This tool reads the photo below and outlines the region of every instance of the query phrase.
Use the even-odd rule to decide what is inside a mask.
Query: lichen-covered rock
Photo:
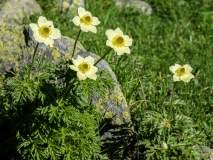
[[[135,7],[139,9],[141,9],[141,11],[147,15],[150,15],[152,13],[152,9],[150,5],[147,3],[143,1],[137,0],[113,0],[115,1],[117,6],[122,7]]]
[[[71,12],[73,14],[77,14],[77,11],[78,7],[84,7],[85,3],[84,4],[84,0],[58,0],[59,2],[59,6],[62,7],[62,11],[65,12]]]
[[[15,24],[21,24],[23,23],[23,19],[24,15],[30,16],[31,15],[36,13],[40,13],[42,12],[41,8],[37,2],[35,1],[37,0],[8,0],[2,3],[1,2],[0,9],[0,20],[8,23]]]
[[[103,148],[109,153],[110,151],[113,155],[120,150],[127,142],[131,138],[133,131],[131,127],[131,119],[130,112],[120,86],[113,71],[106,61],[102,60],[97,64],[97,68],[108,71],[111,76],[115,81],[116,84],[114,88],[107,89],[106,87],[107,93],[106,97],[94,96],[91,100],[91,104],[97,106],[104,117],[105,117],[106,121],[104,126],[101,130],[101,140],[103,144]],[[7,24],[0,21],[0,73],[4,74],[12,68],[19,70],[20,66],[28,64],[31,62],[32,55],[37,42],[34,39],[32,30],[27,26],[24,27],[15,25]],[[69,59],[72,52],[74,44],[74,40],[70,38],[62,36],[62,38],[58,40],[54,40],[54,47],[50,48],[42,43],[39,44],[37,52],[38,52],[37,56],[41,55],[55,63],[59,62],[63,58]],[[80,55],[83,57],[92,56],[97,61],[100,57],[95,54],[90,52],[86,52],[79,42],[78,42],[75,56]]]
[[[32,30],[27,26],[24,27],[22,26],[8,24],[1,21],[0,22],[0,74],[5,74],[5,72],[10,70],[11,68],[15,68],[17,71],[21,65],[25,65],[30,63],[31,62],[31,58],[33,54],[34,48],[36,43],[33,34]],[[45,45],[46,44],[41,43],[39,44],[38,49],[38,56],[44,56],[45,58],[50,60],[56,63],[62,58],[68,59],[72,57],[70,57],[70,53],[72,53],[75,40],[68,37],[62,36],[60,40],[54,40],[54,47],[50,48]],[[79,43],[77,43],[76,53],[80,50],[84,50],[83,46]]]
[[[208,159],[213,160],[213,149],[210,148],[206,146],[200,147],[202,146],[196,145],[194,146],[193,147],[200,156],[201,159]]]

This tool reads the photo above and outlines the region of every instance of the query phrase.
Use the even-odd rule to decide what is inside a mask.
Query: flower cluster
[[[114,31],[110,29],[106,31],[106,33],[108,40],[106,41],[106,45],[112,48],[119,55],[126,53],[130,54],[130,50],[129,48],[132,44],[133,40],[126,35],[124,35],[120,28],[118,28]],[[77,75],[79,79],[80,80],[84,80],[87,78],[94,79],[94,80],[98,77],[94,74],[97,72],[97,67],[93,66],[94,64],[94,58],[92,61],[92,57],[88,57],[84,59],[83,58],[83,57],[78,56],[77,60],[73,59],[72,60],[74,65],[70,65],[70,69],[77,71]],[[87,32],[90,31],[94,33],[98,32],[97,31],[96,26],[101,23],[100,22],[97,17],[93,17],[92,14],[81,7],[79,7],[78,10],[78,16],[75,16],[72,21],[76,26],[80,26],[81,31]]]
[[[60,31],[56,28],[55,29],[52,21],[48,21],[45,17],[41,16],[40,16],[38,20],[38,24],[32,23],[29,25],[33,32],[34,37],[37,42],[42,43],[42,42],[46,45],[50,47],[52,47],[54,43],[54,39],[58,39],[62,36],[61,35]],[[130,50],[129,48],[132,44],[133,40],[126,35],[124,35],[120,28],[118,28],[114,30],[114,31],[110,29],[106,31],[107,41],[106,40],[106,45],[110,47],[119,55],[121,55],[125,53],[130,54]],[[94,60],[91,56],[84,58],[80,56],[78,56],[76,60],[72,58],[73,65],[68,66],[73,70],[77,72],[77,76],[80,80],[84,80],[88,78],[95,80],[96,80],[97,76],[96,73],[98,69],[94,65]],[[91,13],[80,6],[78,9],[78,16],[75,16],[72,20],[72,21],[76,26],[80,26],[80,31],[86,32],[91,31],[89,32],[97,33],[97,29],[96,26],[101,23],[97,17],[93,17]],[[78,39],[79,35],[78,36],[75,43],[73,53],[74,53],[76,43]],[[103,57],[96,62],[97,64]]]
[[[61,36],[60,30],[54,27],[53,22],[47,20],[44,16],[40,16],[38,20],[38,24],[32,23],[29,25],[33,31],[33,35],[36,41],[40,43],[44,42],[43,43],[48,46],[52,47],[54,43],[54,39],[59,39]],[[122,55],[125,53],[130,54],[130,46],[132,45],[133,39],[128,36],[123,34],[122,30],[118,27],[116,30],[108,29],[105,33],[107,37],[106,45],[112,48],[118,55]],[[98,69],[94,65],[94,58],[90,57],[90,56],[85,58],[78,56],[76,60],[72,58],[73,65],[69,65],[71,69],[77,72],[77,76],[80,80],[84,80],[88,78],[95,80],[97,79],[96,73]],[[89,31],[97,34],[97,30],[96,26],[101,23],[97,17],[93,17],[91,13],[80,6],[78,9],[78,16],[73,17],[72,21],[76,26],[80,26],[80,31],[87,32]],[[189,82],[195,76],[191,74],[192,68],[187,64],[183,66],[176,64],[168,69],[173,73],[173,81],[180,81]],[[78,36],[75,43],[77,42],[79,35]],[[74,47],[73,53],[74,55],[75,45]],[[97,62],[98,63],[105,55]]]

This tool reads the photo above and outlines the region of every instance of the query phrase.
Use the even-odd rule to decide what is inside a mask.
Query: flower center
[[[169,128],[170,125],[169,122],[164,122],[164,127]]]
[[[186,73],[185,68],[181,67],[179,68],[174,72],[176,72],[178,76],[182,76]]]
[[[125,42],[122,36],[118,35],[114,37],[112,41],[112,44],[115,46],[119,47],[123,47],[125,43]]]
[[[86,25],[90,25],[92,22],[92,18],[88,15],[87,14],[85,15],[82,17],[81,17],[80,21]]]
[[[45,38],[50,37],[48,36],[52,33],[51,26],[41,26],[43,27],[39,28],[39,32],[41,36]]]
[[[81,72],[84,73],[88,72],[90,69],[91,68],[89,63],[85,62],[81,63],[78,67]]]

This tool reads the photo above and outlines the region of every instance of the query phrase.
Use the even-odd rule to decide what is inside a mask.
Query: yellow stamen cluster
[[[125,43],[125,41],[122,36],[118,35],[114,37],[112,41],[112,44],[115,46],[119,47],[123,47]]]
[[[83,23],[86,25],[91,25],[92,23],[92,18],[88,15],[84,15],[83,18],[82,16],[80,20],[82,24]]]
[[[48,35],[51,35],[52,32],[51,27],[52,26],[41,26],[43,27],[39,28],[39,33],[42,37],[46,38],[50,36]]]
[[[78,67],[81,72],[84,73],[88,72],[90,69],[91,68],[89,63],[84,62],[82,63],[78,66]]]
[[[182,76],[186,73],[185,68],[181,67],[182,68],[178,68],[176,71],[176,72],[178,76]]]
[[[170,124],[167,120],[165,123],[164,121],[164,126],[165,128],[169,128],[170,126]]]

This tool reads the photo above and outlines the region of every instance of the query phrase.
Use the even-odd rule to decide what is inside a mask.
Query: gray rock
[[[0,74],[5,74],[5,72],[10,70],[12,68],[16,69],[18,71],[21,66],[28,64],[31,62],[31,58],[33,54],[36,42],[34,39],[32,30],[27,26],[24,27],[22,26],[8,24],[4,22],[0,21]],[[39,44],[38,49],[38,56],[44,56],[45,58],[50,60],[56,63],[61,59],[63,58],[67,59],[71,58],[69,53],[72,53],[75,40],[68,37],[62,36],[60,40],[55,40],[54,43],[54,47],[50,48],[45,45],[46,44],[41,43]],[[77,44],[76,53],[80,50],[84,50],[83,46],[78,42]]]
[[[36,13],[40,13],[42,12],[41,8],[36,1],[37,0],[7,0],[2,3],[1,2],[0,9],[0,20],[8,23],[15,24],[21,24],[23,23],[23,19],[24,15],[30,16],[31,15]]]
[[[150,5],[147,3],[143,1],[137,0],[113,0],[115,1],[117,6],[122,7],[135,7],[139,9],[141,9],[141,11],[147,15],[150,15],[152,13],[152,9]]]
[[[58,0],[59,2],[59,7],[62,7],[62,11],[64,12],[68,12],[66,13],[71,12],[73,14],[77,14],[77,11],[78,7],[84,7],[85,5],[84,0]]]
[[[213,149],[210,148],[206,146],[201,147],[201,146],[196,145],[194,146],[193,147],[200,156],[201,159],[206,159],[213,160]]]

